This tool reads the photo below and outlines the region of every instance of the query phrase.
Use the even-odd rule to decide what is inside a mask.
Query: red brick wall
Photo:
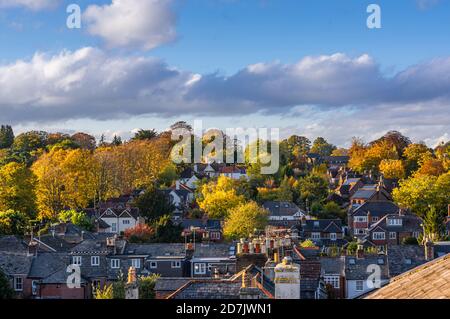
[[[58,285],[54,284],[48,285],[40,285],[41,289],[40,292],[41,298],[45,298],[68,299],[87,299],[87,288],[83,286],[80,288],[76,288],[72,289],[68,288],[65,284]]]

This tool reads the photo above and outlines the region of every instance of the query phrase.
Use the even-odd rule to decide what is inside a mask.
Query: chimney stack
[[[428,238],[427,237],[425,244],[424,243],[425,253],[425,259],[428,261],[430,261],[434,259],[434,246],[432,241]]]
[[[364,248],[362,244],[358,244],[357,249],[357,250],[356,254],[358,259],[363,259],[364,257]]]

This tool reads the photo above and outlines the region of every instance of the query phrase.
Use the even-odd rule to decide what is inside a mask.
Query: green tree
[[[76,212],[78,211],[71,209],[73,210],[67,210],[60,213],[59,212],[58,219],[61,221],[66,223],[69,222],[84,229],[88,231],[92,231],[94,227],[93,223],[86,214],[82,211]]]
[[[23,164],[13,162],[0,167],[0,210],[12,210],[24,213],[33,218],[36,211],[36,197],[35,190],[36,178],[32,172]]]
[[[0,235],[24,235],[28,224],[29,218],[23,213],[11,210],[5,211],[0,211]]]
[[[111,285],[105,285],[103,288],[97,287],[94,289],[94,299],[100,299],[98,300],[105,299],[114,299],[113,296],[114,292],[113,291],[113,284],[109,284]]]
[[[120,136],[114,135],[113,139],[111,143],[111,145],[115,146],[119,146],[122,145],[122,140]]]
[[[156,274],[152,274],[152,275],[145,277],[140,277],[138,282],[139,284],[139,299],[155,299],[155,290],[154,290],[156,282],[160,276]]]
[[[323,206],[323,210],[319,213],[319,217],[322,219],[338,219],[345,220],[346,216],[346,211],[340,208],[340,206],[336,203],[331,201],[327,203]]]
[[[150,140],[155,138],[159,135],[158,134],[154,129],[149,130],[139,129],[141,130],[137,131],[132,139],[135,140]]]
[[[322,156],[330,156],[332,153],[336,148],[337,147],[329,143],[322,137],[319,137],[315,139],[311,148],[311,152],[314,153],[320,154]]]
[[[253,233],[255,229],[259,230],[263,230],[267,224],[268,220],[268,211],[261,207],[255,202],[251,201],[252,202],[245,203],[231,209],[229,215],[225,221],[224,230],[224,237],[231,239],[246,238],[252,233]]]
[[[165,186],[170,187],[175,180],[176,180],[178,176],[176,168],[174,164],[170,163],[166,166],[165,166],[159,175],[158,179],[160,184]]]
[[[152,241],[159,243],[169,243],[182,242],[182,238],[181,234],[183,230],[181,226],[174,224],[171,219],[171,215],[165,215],[160,217],[157,221],[155,221],[152,225],[155,230],[155,235]]]
[[[8,279],[1,269],[0,270],[0,300],[14,299],[14,292],[12,288]]]
[[[314,175],[309,175],[299,181],[300,197],[304,203],[307,199],[309,203],[318,202],[322,202],[328,195],[328,184],[327,180],[320,176]]]
[[[13,144],[14,140],[14,135],[12,127],[8,125],[1,125],[0,130],[0,149],[10,148]]]
[[[134,204],[139,210],[141,215],[150,223],[154,221],[167,214],[171,214],[175,208],[171,203],[169,196],[160,190],[153,186],[150,186],[144,193],[135,200]]]
[[[445,212],[441,212],[437,210],[434,206],[430,206],[428,211],[427,211],[423,220],[424,233],[425,237],[429,238],[432,241],[439,241],[445,238],[445,229],[444,225],[445,217]]]

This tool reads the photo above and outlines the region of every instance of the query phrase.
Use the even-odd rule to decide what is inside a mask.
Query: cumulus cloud
[[[172,9],[172,0],[112,0],[112,4],[102,5],[90,5],[86,10],[83,15],[84,20],[87,24],[89,33],[96,36],[103,38],[109,47],[129,47],[149,50],[174,40],[176,36],[175,23],[175,15]]]
[[[65,51],[52,56],[37,52],[32,59],[0,66],[0,108],[1,120],[12,124],[25,123],[48,123],[79,119],[104,120],[130,119],[145,115],[164,117],[188,117],[196,116],[225,117],[262,114],[297,119],[311,135],[340,136],[346,139],[356,135],[371,137],[390,129],[402,129],[411,136],[419,138],[428,136],[437,139],[447,133],[450,126],[449,104],[450,98],[450,58],[441,58],[410,67],[390,77],[385,76],[373,59],[366,55],[352,58],[342,54],[304,58],[293,64],[283,64],[279,62],[253,64],[230,76],[215,74],[202,75],[174,68],[157,58],[134,56],[111,56],[99,49],[87,47],[73,52]]]
[[[0,8],[1,8],[23,7],[34,10],[39,10],[49,8],[56,6],[59,2],[59,0],[0,0]]]

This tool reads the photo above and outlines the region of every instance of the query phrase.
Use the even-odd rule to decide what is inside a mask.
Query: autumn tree
[[[445,238],[444,233],[445,235],[445,211],[443,212],[438,211],[434,206],[429,206],[429,208],[426,212],[423,221],[424,232],[424,236],[434,242],[439,241]]]
[[[422,163],[416,173],[416,175],[420,175],[439,176],[447,171],[445,169],[442,161],[438,159],[434,158],[426,158]]]
[[[328,195],[328,184],[327,180],[320,176],[312,174],[304,178],[299,181],[300,197],[304,203],[309,202],[307,203],[322,202]]]
[[[399,158],[403,153],[406,148],[411,144],[411,140],[407,137],[400,133],[400,132],[394,130],[386,133],[385,135],[378,139],[370,143],[372,146],[376,144],[384,144],[388,146],[390,148],[395,150]]]
[[[13,162],[0,167],[0,210],[4,211],[7,210],[11,210],[23,213],[31,217],[33,217],[36,212],[36,196],[35,194],[36,178],[32,172],[23,164]]]
[[[78,144],[80,148],[88,150],[94,150],[96,146],[96,138],[91,135],[81,132],[79,132],[72,135],[71,138],[74,142]]]
[[[406,174],[403,162],[402,160],[385,159],[383,160],[382,160],[379,166],[379,169],[385,178],[392,179],[400,179],[405,178]]]
[[[256,202],[251,201],[244,204],[242,204],[231,209],[228,216],[225,221],[224,230],[224,237],[231,239],[246,238],[252,233],[256,230],[263,230],[267,224],[268,220],[268,211],[258,205]]]
[[[210,218],[220,219],[225,218],[228,216],[230,210],[244,202],[244,196],[237,194],[233,186],[234,185],[233,180],[224,176],[220,176],[217,181],[212,181],[201,186],[200,192],[200,196],[197,200],[200,208],[207,213]]]
[[[430,149],[423,143],[414,143],[416,144],[411,144],[406,147],[403,152],[403,156],[405,160],[405,166],[408,176],[419,169],[420,165],[424,159],[432,157],[432,153]]]
[[[83,229],[88,231],[92,231],[94,227],[93,222],[87,215],[87,214],[82,211],[78,211],[71,209],[73,210],[66,210],[59,213],[58,217],[59,221],[66,223],[70,222],[71,223]]]

